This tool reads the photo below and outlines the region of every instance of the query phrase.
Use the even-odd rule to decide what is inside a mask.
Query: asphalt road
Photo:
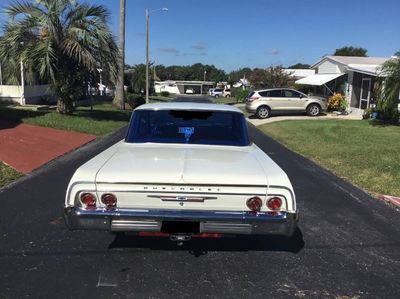
[[[365,193],[285,148],[251,126],[251,138],[285,170],[291,179],[297,196],[301,217],[296,235],[290,239],[275,237],[243,237],[212,240],[206,239],[195,239],[180,247],[166,239],[115,236],[105,232],[72,232],[67,230],[61,218],[61,209],[67,184],[75,169],[94,155],[123,137],[124,129],[105,139],[96,141],[70,154],[55,161],[0,192],[1,213],[0,220],[0,298],[253,298],[400,298],[400,213],[392,207],[372,198]]]

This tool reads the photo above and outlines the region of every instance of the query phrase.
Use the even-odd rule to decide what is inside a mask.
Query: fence
[[[54,94],[48,85],[28,85],[24,87],[24,97],[22,100],[21,97],[22,89],[20,85],[0,85],[0,101],[5,102],[13,102],[21,104],[33,104],[38,103],[44,98],[51,98]]]

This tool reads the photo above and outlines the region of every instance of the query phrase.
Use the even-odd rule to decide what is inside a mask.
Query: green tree
[[[225,71],[217,68],[213,65],[204,65],[200,63],[195,64],[186,66],[180,66],[174,65],[166,67],[162,65],[156,65],[156,72],[161,80],[194,80],[203,81],[204,77],[204,72],[206,72],[206,80],[211,81],[218,82],[227,80],[227,76]]]
[[[233,83],[233,84],[239,82],[239,80],[245,77],[248,78],[251,76],[252,72],[251,68],[245,67],[230,72],[228,75],[229,79],[229,81]]]
[[[284,72],[282,66],[274,66],[276,67],[271,66],[270,68],[264,69],[256,68],[254,69],[250,78],[250,83],[257,89],[263,88],[267,88],[288,87],[293,80],[288,74]]]
[[[367,50],[363,48],[360,47],[346,46],[341,48],[336,49],[333,55],[338,56],[354,56],[367,57]]]
[[[236,98],[237,102],[245,102],[246,99],[249,93],[249,89],[247,88],[237,87],[239,88],[232,88],[231,91],[232,97]]]
[[[312,66],[308,64],[298,63],[296,63],[296,64],[289,66],[288,69],[308,69]]]
[[[58,110],[62,113],[70,113],[73,109],[73,101],[84,94],[87,87],[87,82],[98,76],[97,69],[102,68],[103,74],[115,80],[118,69],[117,65],[118,49],[107,25],[109,14],[104,6],[98,5],[80,4],[73,0],[37,0],[22,2],[15,1],[4,9],[8,19],[4,26],[4,34],[0,42],[0,57],[11,65],[17,66],[21,59],[29,72],[37,73],[41,80],[48,81],[58,97]],[[11,75],[17,79],[19,71],[19,67],[14,67],[11,71]]]
[[[137,64],[131,68],[129,72],[126,76],[128,80],[125,81],[125,83],[128,87],[130,92],[132,92],[138,94],[142,94],[145,92],[146,84],[146,68],[145,64]],[[149,85],[152,86],[152,84]]]
[[[383,77],[383,84],[380,85],[378,96],[378,101],[377,106],[378,110],[383,113],[383,118],[397,122],[399,115],[397,111],[397,107],[399,102],[400,90],[400,51],[395,54],[397,56],[389,60],[384,63],[381,70],[381,77]]]

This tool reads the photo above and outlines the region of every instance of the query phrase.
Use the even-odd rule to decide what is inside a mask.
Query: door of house
[[[371,95],[371,78],[363,78],[362,80],[360,96],[360,104],[359,109],[365,109],[369,108],[369,104]]]

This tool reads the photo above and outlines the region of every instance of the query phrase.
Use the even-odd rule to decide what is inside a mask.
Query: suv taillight
[[[252,96],[247,99],[249,102],[254,101],[259,99],[261,97],[256,96]]]

